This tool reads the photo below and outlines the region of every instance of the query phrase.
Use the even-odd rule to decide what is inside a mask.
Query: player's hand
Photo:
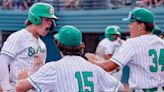
[[[24,69],[19,71],[17,77],[18,75],[18,80],[25,79],[29,76],[29,70],[28,69]]]
[[[2,92],[2,88],[0,84],[0,92]]]
[[[97,63],[98,59],[95,54],[91,53],[86,53],[85,56],[88,60],[90,62],[94,64]]]

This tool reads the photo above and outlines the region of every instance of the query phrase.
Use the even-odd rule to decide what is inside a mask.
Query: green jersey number
[[[150,71],[153,72],[157,72],[159,68],[157,67],[161,66],[161,71],[164,71],[164,49],[160,49],[160,53],[158,57],[157,53],[155,49],[150,49],[149,52],[149,56],[151,56],[153,61],[154,65],[150,65]]]
[[[79,90],[78,92],[94,92],[94,85],[93,81],[89,81],[88,79],[89,77],[93,77],[93,73],[91,72],[81,72],[83,73],[79,72],[76,72],[75,75],[76,79],[77,78]],[[85,88],[89,88],[91,89],[89,90],[90,89],[85,89]],[[83,87],[84,87],[85,87],[84,89]],[[83,85],[84,85],[85,86],[83,86]]]

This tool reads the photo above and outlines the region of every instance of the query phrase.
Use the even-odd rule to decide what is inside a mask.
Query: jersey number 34
[[[75,75],[76,79],[77,78],[79,90],[78,92],[94,92],[94,85],[93,81],[89,81],[88,79],[89,77],[93,77],[93,73],[91,72],[76,72]],[[89,86],[90,90],[88,89],[84,89],[87,88],[88,88]],[[84,86],[83,87],[83,85],[84,85]],[[83,88],[84,87],[86,88]]]
[[[164,71],[164,49],[160,49],[159,57],[155,49],[150,49],[149,52],[149,56],[153,57],[152,58],[153,64],[155,65],[150,65],[150,68],[149,68],[151,72],[157,72],[159,68],[157,67],[160,67],[161,65],[161,67],[160,71]]]

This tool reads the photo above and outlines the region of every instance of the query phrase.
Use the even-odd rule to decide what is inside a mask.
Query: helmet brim
[[[57,16],[53,15],[49,17],[55,19],[57,19],[55,20],[59,19]]]
[[[54,35],[54,38],[58,40],[59,40],[59,34],[58,33]]]
[[[42,15],[44,16],[39,16],[41,17],[50,18],[56,20],[60,19],[56,16],[54,15]]]

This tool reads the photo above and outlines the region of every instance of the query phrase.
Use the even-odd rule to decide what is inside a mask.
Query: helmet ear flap
[[[105,34],[105,37],[109,39],[111,41],[115,41],[116,39],[110,34]]]
[[[35,15],[31,12],[30,14],[29,12],[29,21],[33,23],[32,24],[36,25],[40,25],[42,22],[42,20],[40,16]]]

